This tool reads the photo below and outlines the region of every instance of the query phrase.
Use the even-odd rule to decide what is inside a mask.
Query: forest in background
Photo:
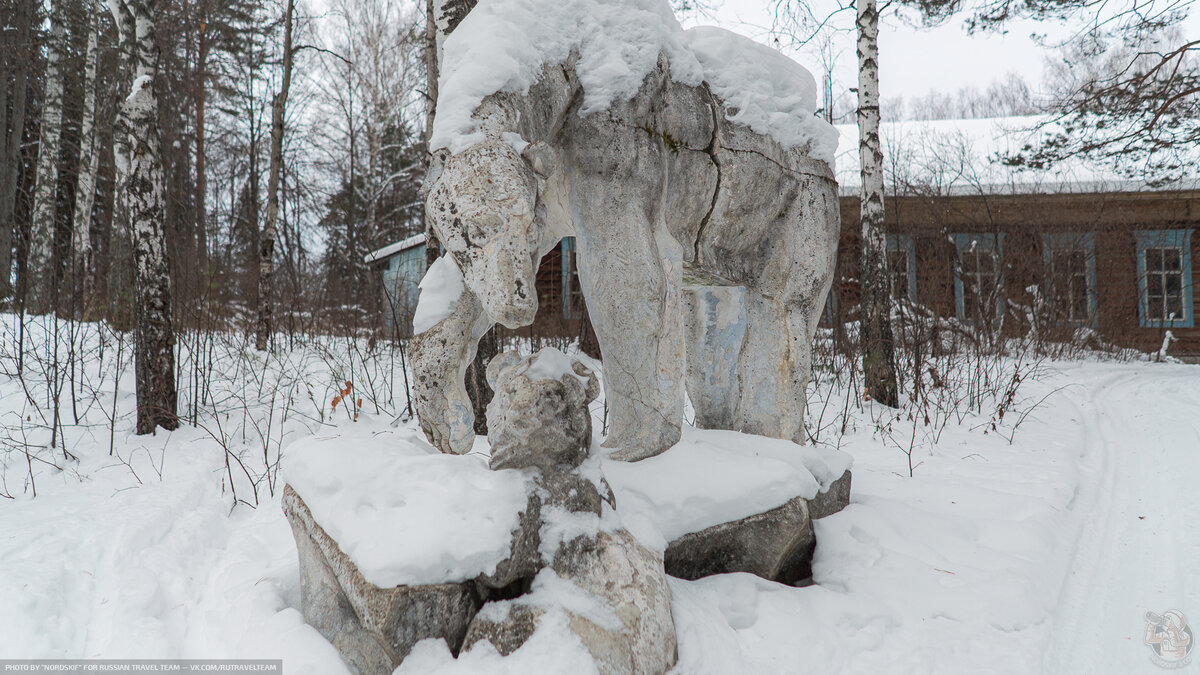
[[[296,10],[293,44],[295,81],[288,102],[281,150],[278,223],[274,254],[276,330],[305,333],[351,330],[371,325],[379,310],[378,281],[363,261],[365,253],[421,230],[418,191],[423,170],[423,16],[416,7],[370,0],[338,0],[317,18]],[[56,0],[50,7],[28,0],[14,0],[0,8],[0,130],[0,271],[0,301],[14,311],[35,290],[49,293],[58,312],[130,325],[135,295],[130,246],[116,216],[118,112],[129,91],[130,72],[120,55],[120,32],[107,3],[96,0]],[[181,327],[243,328],[252,325],[257,301],[261,239],[266,217],[273,98],[280,89],[285,5],[241,0],[175,0],[158,2],[154,25],[158,54],[157,98],[164,192],[164,221],[176,321]],[[52,189],[52,228],[31,228],[43,199]],[[44,144],[56,156],[51,164],[39,150]],[[36,254],[40,246],[52,253],[45,262]]]
[[[280,155],[277,234],[273,239],[275,329],[294,333],[335,332],[381,326],[379,280],[362,259],[368,252],[422,231],[419,189],[424,170],[427,98],[426,3],[399,3],[382,0],[336,0],[317,11],[305,5],[295,6],[290,40],[284,31],[288,3],[243,0],[158,0],[134,3],[152,9],[157,55],[156,93],[164,190],[164,223],[176,323],[186,327],[250,328],[258,302],[262,235],[267,219],[273,100],[280,90],[286,41],[294,58],[294,79],[286,105]],[[130,325],[134,283],[129,242],[116,217],[118,115],[132,79],[113,9],[126,3],[95,0],[10,0],[0,6],[0,240],[0,304],[12,310],[24,307],[31,289],[52,297],[58,311]],[[1049,64],[1046,84],[1031,84],[1011,72],[982,87],[882,102],[883,119],[938,119],[1022,115],[1055,110],[1080,85],[1119,73],[1132,54],[1129,44],[1106,49],[1080,42],[1062,63]],[[853,119],[853,92],[829,86],[834,121]],[[1166,29],[1161,49],[1188,43],[1177,30]],[[675,2],[680,13],[704,15],[706,4]],[[813,63],[818,78],[833,65]]]

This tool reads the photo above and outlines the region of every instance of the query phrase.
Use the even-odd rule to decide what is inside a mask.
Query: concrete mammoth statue
[[[479,338],[496,322],[512,329],[532,323],[537,307],[535,276],[540,258],[565,236],[575,236],[579,279],[603,356],[603,381],[611,415],[606,445],[617,459],[636,460],[659,454],[679,440],[686,385],[700,427],[729,429],[803,442],[803,416],[813,334],[832,280],[839,227],[837,188],[830,168],[809,145],[788,145],[729,118],[737,115],[705,81],[693,86],[672,80],[668,58],[663,54],[634,96],[585,115],[577,111],[582,92],[574,61],[543,68],[541,78],[525,93],[499,91],[485,98],[472,115],[478,131],[475,141],[455,152],[438,149],[427,182],[426,214],[446,252],[439,275],[462,286],[460,293],[413,342],[418,414],[429,439],[445,452],[466,453],[473,440],[471,409],[462,380]]]

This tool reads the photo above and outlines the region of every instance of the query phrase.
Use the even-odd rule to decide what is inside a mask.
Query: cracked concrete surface
[[[426,212],[436,233],[462,267],[467,288],[478,300],[421,336],[414,348],[414,364],[440,364],[416,379],[440,390],[436,395],[418,396],[418,415],[438,421],[430,440],[445,452],[465,452],[470,444],[462,411],[471,409],[450,362],[472,353],[478,325],[528,325],[537,300],[521,290],[533,286],[538,260],[564,236],[576,236],[581,286],[603,354],[611,433],[605,443],[617,459],[636,460],[658,454],[678,441],[685,385],[696,408],[698,427],[732,429],[802,442],[805,389],[810,371],[812,336],[832,278],[840,219],[834,177],[827,163],[809,157],[809,147],[788,147],[728,119],[724,103],[706,87],[673,82],[666,57],[662,54],[635,97],[582,117],[576,112],[582,93],[572,60],[545,68],[541,79],[525,94],[498,92],[484,99],[473,115],[487,140],[455,155],[436,151]],[[421,349],[438,349],[438,357],[421,357]]]

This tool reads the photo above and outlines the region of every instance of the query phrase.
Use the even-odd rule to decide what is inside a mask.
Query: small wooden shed
[[[537,287],[539,307],[534,324],[528,330],[530,337],[556,337],[569,338],[579,336],[583,327],[585,309],[576,266],[574,237],[565,238],[542,258],[537,275]],[[364,262],[379,271],[382,277],[384,324],[391,331],[396,331],[401,338],[412,334],[412,320],[419,298],[419,284],[425,273],[425,235],[418,234],[373,251],[365,257]]]

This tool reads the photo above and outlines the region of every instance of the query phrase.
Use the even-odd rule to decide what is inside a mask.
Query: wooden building
[[[1200,184],[1190,183],[1157,186],[1079,162],[1042,171],[1018,171],[993,160],[1027,143],[1034,120],[1011,119],[892,123],[884,125],[886,192],[885,217],[894,294],[944,317],[953,317],[969,325],[998,325],[1007,336],[1037,330],[1051,339],[1066,340],[1089,328],[1107,343],[1157,351],[1169,330],[1174,338],[1169,353],[1183,357],[1200,357],[1200,327],[1195,320],[1193,257],[1200,254],[1193,232],[1200,224]],[[859,214],[856,129],[844,126],[837,171],[841,187],[842,232],[838,278],[830,304],[844,317],[857,300],[857,262],[859,258]]]

